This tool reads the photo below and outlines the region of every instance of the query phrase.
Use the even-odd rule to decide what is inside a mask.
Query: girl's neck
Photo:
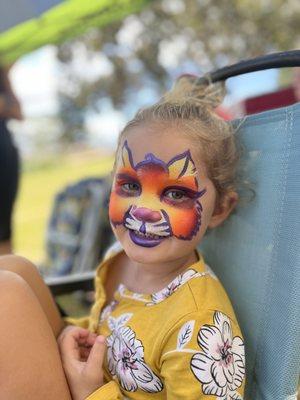
[[[139,263],[131,260],[128,267],[126,283],[124,282],[125,286],[131,291],[147,294],[152,294],[162,289],[181,273],[191,265],[198,261],[198,259],[195,251],[186,256],[174,261],[153,265],[154,264]]]

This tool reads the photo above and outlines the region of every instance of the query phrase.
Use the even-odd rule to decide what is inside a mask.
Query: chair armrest
[[[54,297],[55,296],[68,293],[78,290],[89,291],[94,289],[94,283],[95,271],[89,271],[81,273],[71,274],[67,276],[53,277],[49,277],[45,278],[45,282],[51,291]]]

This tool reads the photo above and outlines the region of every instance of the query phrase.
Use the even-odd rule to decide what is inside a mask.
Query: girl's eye
[[[164,195],[165,197],[170,200],[179,202],[187,199],[188,198],[185,193],[181,190],[173,190],[175,189],[167,191]]]
[[[140,193],[140,185],[138,183],[132,182],[128,182],[130,183],[123,183],[121,186],[123,191],[129,194],[136,195]]]

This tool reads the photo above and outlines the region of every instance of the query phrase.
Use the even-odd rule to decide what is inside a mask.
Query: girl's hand
[[[103,372],[102,367],[105,351],[105,337],[94,334],[85,329],[73,326],[69,326],[63,330],[58,339],[58,343],[61,355],[63,367],[65,372],[72,395],[73,400],[83,400],[96,390],[103,385]]]

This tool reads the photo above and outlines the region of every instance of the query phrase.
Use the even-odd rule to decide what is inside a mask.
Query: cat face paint
[[[116,174],[110,199],[109,216],[112,223],[115,227],[121,224],[128,229],[131,240],[136,244],[145,247],[153,247],[158,245],[166,238],[173,236],[182,240],[191,240],[197,233],[200,227],[202,207],[199,200],[206,190],[199,191],[196,176],[196,169],[189,150],[174,157],[167,163],[157,158],[151,153],[146,154],[144,160],[134,165],[132,154],[127,142],[125,141],[118,161]]]

